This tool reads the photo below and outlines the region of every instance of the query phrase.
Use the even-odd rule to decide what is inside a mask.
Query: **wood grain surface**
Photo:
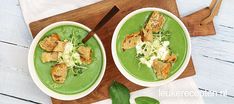
[[[122,1],[114,0],[106,0],[108,1],[103,1],[95,4],[78,9],[74,10],[61,14],[57,15],[44,19],[30,23],[30,28],[33,36],[37,36],[35,35],[42,29],[52,23],[60,21],[73,21],[81,23],[91,28],[95,28],[94,27],[100,20],[105,14],[106,12],[110,10],[113,5],[117,5],[120,9],[119,13],[114,16],[110,21],[97,32],[104,45],[107,57],[107,65],[105,74],[103,80],[102,80],[100,85],[90,94],[83,98],[71,101],[63,101],[55,99],[52,98],[52,102],[55,104],[76,104],[74,103],[85,104],[90,103],[98,101],[105,99],[109,97],[108,92],[108,88],[113,80],[116,80],[122,83],[130,89],[130,91],[135,91],[144,88],[144,87],[136,85],[125,78],[118,70],[113,61],[111,53],[111,41],[113,32],[119,21],[129,13],[137,9],[145,7],[156,7],[165,9],[171,12],[177,16],[179,16],[178,10],[177,8],[176,1],[174,0],[135,0],[133,4],[131,0],[120,0]],[[191,58],[189,64],[186,69],[183,73],[179,78],[187,77],[190,76],[195,75],[195,72],[193,64]],[[132,5],[127,5],[127,4],[131,4]]]

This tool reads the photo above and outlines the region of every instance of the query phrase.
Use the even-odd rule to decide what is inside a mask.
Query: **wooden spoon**
[[[109,21],[119,10],[120,9],[116,6],[112,7],[112,8],[102,19],[95,27],[94,29],[90,31],[86,37],[81,41],[84,43],[85,43],[93,36],[96,31],[97,31]]]

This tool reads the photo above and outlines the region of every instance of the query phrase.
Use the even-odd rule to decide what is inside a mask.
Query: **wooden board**
[[[71,101],[63,101],[52,98],[52,102],[55,104],[86,104],[102,100],[108,98],[109,98],[108,91],[108,89],[110,85],[113,80],[116,80],[122,83],[130,89],[130,91],[134,91],[139,90],[145,88],[143,87],[135,84],[126,79],[118,70],[113,61],[111,53],[111,41],[113,32],[115,28],[122,18],[126,16],[129,13],[137,9],[139,9],[145,7],[156,7],[165,9],[171,12],[177,16],[179,16],[178,10],[177,8],[176,1],[174,0],[133,0],[120,0],[107,0],[95,4],[78,9],[74,10],[61,14],[30,23],[30,28],[33,36],[36,36],[37,33],[45,27],[52,23],[60,21],[73,21],[81,23],[91,28],[95,28],[94,27],[105,14],[106,12],[110,10],[113,5],[117,5],[120,9],[119,13],[112,18],[108,23],[97,32],[104,45],[107,57],[107,65],[105,74],[103,79],[102,80],[100,85],[90,94],[83,98]],[[195,75],[195,71],[192,60],[190,58],[190,61],[186,69],[179,78],[182,78],[190,76]]]

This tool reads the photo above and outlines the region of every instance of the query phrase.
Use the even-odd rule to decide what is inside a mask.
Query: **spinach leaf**
[[[157,100],[153,98],[144,96],[139,97],[135,98],[135,100],[136,104],[159,104],[161,103]]]
[[[112,104],[130,104],[130,94],[129,89],[122,84],[115,81],[113,81],[109,89],[109,94],[112,100]]]

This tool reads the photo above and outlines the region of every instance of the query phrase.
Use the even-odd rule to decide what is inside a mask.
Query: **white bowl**
[[[189,33],[187,29],[180,19],[171,13],[165,10],[157,8],[143,8],[132,12],[123,18],[117,26],[115,30],[112,38],[112,42],[111,46],[112,50],[112,55],[115,63],[120,72],[129,80],[134,83],[139,85],[147,87],[151,87],[163,85],[173,81],[174,80],[180,76],[185,69],[188,64],[190,58],[191,50],[191,44],[190,37]],[[165,14],[169,16],[179,23],[179,24],[182,28],[186,36],[188,46],[187,53],[186,57],[184,62],[178,71],[168,78],[167,79],[153,82],[149,82],[141,80],[136,78],[126,71],[122,65],[121,64],[119,59],[117,55],[116,45],[117,37],[121,28],[126,21],[133,16],[137,14],[146,11],[158,11]]]
[[[60,22],[57,22],[50,25],[46,27],[37,34],[32,43],[29,50],[28,59],[28,65],[30,74],[34,82],[39,88],[42,91],[46,94],[54,98],[62,100],[72,100],[81,98],[87,95],[93,91],[98,85],[103,77],[106,67],[106,57],[105,50],[101,41],[97,35],[95,33],[94,37],[98,42],[101,48],[103,55],[103,66],[100,74],[98,78],[94,84],[86,90],[80,93],[75,94],[71,95],[67,95],[61,94],[51,90],[48,88],[41,82],[35,69],[34,62],[34,53],[36,46],[43,35],[47,32],[53,28],[58,27],[56,26],[67,25],[72,25],[80,27],[88,31],[91,31],[91,29],[87,27],[86,26],[79,23],[68,21],[64,21]]]

